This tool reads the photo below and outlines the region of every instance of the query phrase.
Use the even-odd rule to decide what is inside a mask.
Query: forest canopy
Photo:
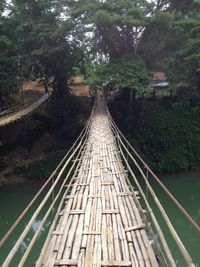
[[[112,75],[116,67],[122,71],[119,75],[123,75],[123,69],[130,68],[126,72],[127,78],[116,79],[117,88],[126,88],[133,89],[135,93],[144,91],[144,87],[149,83],[149,73],[155,71],[167,71],[171,86],[175,90],[186,90],[190,98],[199,98],[200,76],[200,22],[200,0],[151,0],[107,0],[103,1],[95,0],[65,0],[61,1],[53,0],[43,0],[39,1],[33,0],[13,0],[11,1],[1,1],[0,12],[0,97],[8,95],[11,91],[19,89],[19,84],[24,80],[31,78],[54,82],[54,93],[61,97],[64,91],[67,91],[67,80],[76,73],[83,73],[92,85],[101,84],[109,79],[108,75],[102,76],[103,72]],[[101,73],[99,78],[99,68]]]

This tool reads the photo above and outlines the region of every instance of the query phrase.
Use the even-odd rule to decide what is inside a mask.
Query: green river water
[[[24,208],[37,191],[39,187],[37,186],[13,186],[11,187],[4,187],[0,188],[0,239],[4,235],[16,218],[17,216]],[[166,185],[197,222],[200,223],[200,174],[187,174],[183,174],[166,176],[162,179]],[[195,267],[200,266],[200,235],[198,235],[175,207],[171,203],[168,199],[162,192],[158,186],[153,183],[154,188],[163,205],[166,209],[169,216],[174,225],[175,228],[182,238],[183,243],[185,244],[195,263]],[[3,247],[0,250],[0,266],[20,233],[27,223],[28,217],[31,215],[31,211],[23,221],[23,222],[10,237]],[[44,239],[51,222],[50,218],[42,230],[40,241],[39,241],[30,258],[25,265],[28,267],[34,266],[34,263],[38,256]],[[29,239],[29,235],[21,246],[19,251],[12,264],[9,265],[12,267],[17,267],[18,260],[26,249]],[[186,266],[173,244],[171,244],[171,249],[172,249],[178,266],[182,267]],[[31,231],[35,232],[40,222],[40,216],[33,225]]]

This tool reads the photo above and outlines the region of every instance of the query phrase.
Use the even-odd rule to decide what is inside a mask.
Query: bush
[[[128,127],[124,127],[130,141],[139,153],[143,156],[153,169],[162,172],[175,172],[187,170],[195,170],[199,168],[200,164],[200,113],[198,109],[194,109],[189,106],[178,103],[172,104],[172,105],[167,102],[162,100],[163,101],[144,101],[144,103],[139,103],[135,112],[135,117],[130,119]],[[120,121],[122,121],[121,116],[120,117]]]
[[[64,156],[66,152],[65,150],[62,150],[52,153],[40,160],[33,161],[30,165],[26,166],[27,165],[21,165],[15,168],[14,173],[18,175],[23,175],[26,179],[31,180],[36,180],[47,179],[51,174],[57,166]]]

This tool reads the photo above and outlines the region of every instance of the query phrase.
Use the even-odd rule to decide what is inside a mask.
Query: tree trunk
[[[133,102],[135,99],[135,94],[136,96],[135,91],[134,89],[128,89],[130,90],[130,94],[129,109],[129,119],[132,115],[133,107]]]
[[[68,105],[70,95],[69,93],[69,89],[67,84],[67,80],[66,76],[62,74],[59,74],[55,76],[54,88],[53,92],[55,101],[55,110],[57,114],[57,116],[62,117],[66,116],[65,115],[65,112]]]
[[[24,94],[23,85],[23,81],[21,80],[20,84],[21,90],[21,95],[22,103],[24,106]]]
[[[170,89],[170,100],[172,104],[173,98],[173,91],[174,90]]]
[[[139,43],[137,39],[135,42],[134,50],[134,54],[137,58],[138,54],[138,47]]]
[[[3,98],[1,88],[0,91],[0,111],[3,106]]]

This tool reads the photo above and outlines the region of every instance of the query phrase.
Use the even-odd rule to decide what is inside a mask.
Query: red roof
[[[162,72],[154,72],[153,74],[153,78],[159,80],[165,80],[166,78],[166,73]]]

